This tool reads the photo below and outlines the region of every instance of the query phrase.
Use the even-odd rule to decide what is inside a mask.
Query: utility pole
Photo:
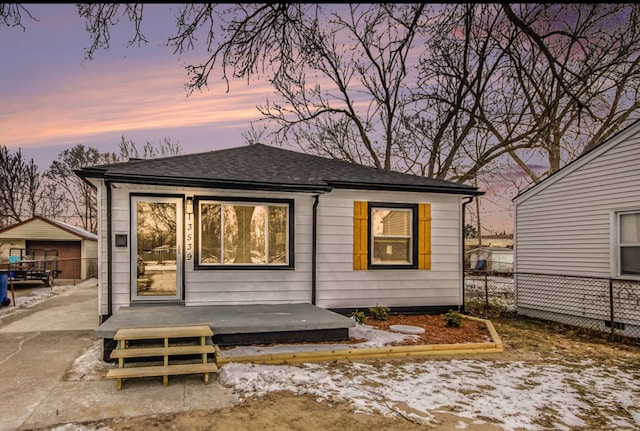
[[[480,209],[480,196],[477,196],[475,200],[476,208],[477,230],[478,247],[482,247],[482,230],[481,226]],[[477,187],[477,177],[474,177],[474,186]]]

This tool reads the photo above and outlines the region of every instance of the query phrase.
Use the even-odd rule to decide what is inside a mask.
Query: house
[[[513,249],[509,247],[479,247],[466,251],[466,255],[468,264],[468,269],[476,269],[484,271],[488,274],[513,274]]]
[[[176,304],[185,308],[197,306],[243,306],[304,303],[343,314],[380,305],[400,309],[444,311],[462,306],[463,205],[481,193],[475,187],[367,167],[260,144],[255,144],[224,150],[82,168],[75,173],[97,188],[99,211],[99,313],[103,322],[120,310],[148,304]],[[144,261],[143,275],[135,267],[139,257]]]
[[[640,276],[640,160],[640,120],[631,125],[534,186],[514,198],[516,294],[518,312],[522,314],[600,330],[619,329],[623,334],[640,336],[640,310],[637,306]]]
[[[56,276],[67,279],[84,279],[96,275],[97,263],[98,237],[94,234],[69,224],[40,216],[36,216],[0,230],[0,253],[4,261],[8,260],[9,256],[15,256],[16,258],[40,261],[56,260]]]
[[[468,250],[481,247],[494,247],[509,248],[513,248],[513,234],[495,234],[493,235],[483,235],[481,239],[474,237],[465,239],[465,249]]]

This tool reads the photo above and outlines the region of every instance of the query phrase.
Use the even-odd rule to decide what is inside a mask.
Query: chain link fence
[[[631,338],[636,339],[640,338],[640,281],[606,278],[526,273],[502,274],[494,274],[489,271],[467,270],[465,274],[465,310],[470,313],[486,315],[501,313],[516,313],[520,315],[552,321],[609,334],[612,339]]]

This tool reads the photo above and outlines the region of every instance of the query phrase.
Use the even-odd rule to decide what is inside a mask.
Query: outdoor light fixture
[[[186,200],[186,213],[189,214],[193,214],[193,198],[191,197],[187,197]]]

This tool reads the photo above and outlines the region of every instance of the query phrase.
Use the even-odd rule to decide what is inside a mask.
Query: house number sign
[[[190,263],[193,259],[193,214],[187,214],[186,233],[185,250],[186,248],[186,261]]]

